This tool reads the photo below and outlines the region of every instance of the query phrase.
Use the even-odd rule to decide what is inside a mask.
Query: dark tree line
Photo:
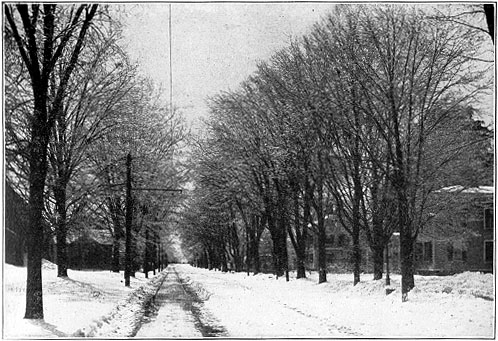
[[[263,228],[269,232],[273,248],[274,272],[282,277],[288,269],[288,239],[296,254],[298,278],[305,277],[306,242],[312,237],[317,241],[319,282],[326,282],[326,219],[332,215],[351,236],[352,246],[353,284],[360,282],[362,253],[360,242],[363,235],[372,251],[374,279],[383,277],[383,253],[394,231],[399,232],[403,301],[414,286],[414,245],[419,234],[434,215],[438,189],[456,183],[467,185],[489,184],[490,176],[471,176],[462,159],[483,170],[490,153],[490,139],[482,134],[483,126],[474,116],[477,97],[490,89],[489,68],[474,63],[485,50],[489,37],[477,35],[474,28],[439,19],[417,6],[401,6],[337,5],[334,11],[307,34],[276,53],[234,91],[221,93],[210,100],[211,116],[207,123],[208,134],[196,144],[193,157],[196,163],[194,197],[188,205],[190,211],[184,222],[185,240],[192,247],[193,257],[202,265],[212,267],[219,263],[224,270],[229,258],[236,259],[229,251],[236,244],[246,253],[246,271],[258,263],[257,247]],[[485,149],[487,157],[478,155]]]
[[[179,112],[170,112],[157,94],[152,84],[139,75],[136,69],[120,46],[121,26],[107,5],[17,4],[5,4],[4,9],[6,24],[4,34],[5,68],[6,179],[29,204],[29,223],[26,227],[28,266],[25,319],[43,319],[42,273],[41,269],[43,246],[39,241],[55,237],[58,277],[68,277],[68,238],[88,229],[109,229],[114,238],[113,263],[116,271],[121,269],[124,216],[129,215],[133,229],[130,240],[133,248],[129,253],[137,264],[143,258],[144,271],[153,270],[161,267],[159,259],[164,259],[164,249],[160,250],[167,233],[165,226],[181,200],[181,196],[173,197],[158,193],[135,192],[128,210],[123,205],[124,187],[113,186],[124,181],[125,163],[123,157],[132,152],[137,163],[133,169],[133,185],[141,187],[180,186],[187,179],[181,165],[175,164],[174,155],[187,133]]]

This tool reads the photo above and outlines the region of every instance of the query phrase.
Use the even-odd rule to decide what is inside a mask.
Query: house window
[[[424,256],[423,258],[425,262],[432,262],[433,258],[433,253],[432,242],[429,241],[424,243]]]
[[[344,234],[340,234],[338,238],[338,246],[345,246],[346,242],[346,236]]]
[[[462,261],[465,262],[467,261],[467,250],[462,250]]]
[[[488,208],[484,210],[484,228],[487,229],[493,229],[493,210],[492,208]]]
[[[416,261],[428,262],[432,262],[433,258],[433,252],[432,243],[433,242],[430,241],[426,242],[419,242],[415,244],[415,257]]]
[[[326,262],[329,263],[333,263],[335,260],[334,254],[332,253],[327,253],[326,256]]]
[[[415,257],[416,261],[422,261],[423,259],[423,243],[421,243],[417,242],[415,245]]]
[[[493,260],[493,251],[494,242],[492,241],[485,241],[484,244],[484,260],[486,263],[494,261]]]
[[[447,246],[447,260],[449,261],[453,261],[454,249],[453,245],[452,243],[448,243]]]

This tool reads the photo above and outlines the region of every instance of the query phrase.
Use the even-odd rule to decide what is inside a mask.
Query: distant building
[[[493,258],[494,250],[494,188],[487,186],[466,189],[458,186],[441,189],[438,194],[442,196],[441,200],[446,206],[444,210],[437,212],[420,233],[414,247],[414,260],[416,273],[423,274],[451,274],[466,271],[492,272],[494,268]],[[332,211],[325,217],[326,239],[325,245],[327,268],[329,272],[352,272],[352,242],[350,234],[346,231],[335,217]],[[269,233],[266,229],[262,236],[260,247],[260,258],[262,272],[273,272],[272,242]],[[399,232],[394,232],[388,246],[390,272],[400,272],[400,239]],[[307,244],[306,269],[313,270],[318,269],[318,253],[316,236],[309,232]],[[373,260],[372,253],[363,232],[360,232],[360,244],[362,255],[362,261],[361,268],[362,272],[373,272]],[[288,239],[287,247],[289,259],[289,269],[293,270],[297,268],[296,256],[292,245]],[[384,268],[386,268],[386,259],[384,259]]]
[[[9,183],[5,182],[4,193],[5,232],[4,237],[5,262],[9,264],[20,266],[26,266],[27,256],[27,251],[26,246],[29,208],[27,203],[15,191]],[[110,269],[112,258],[112,239],[109,231],[91,229],[87,231],[73,232],[68,236],[68,267],[74,269]],[[55,263],[57,263],[55,250],[56,246],[53,235],[48,222],[45,222],[44,244],[42,257]]]
[[[110,270],[112,266],[112,262],[113,240],[110,232],[106,230],[89,229],[78,232],[73,232],[69,238],[67,247],[68,261],[68,267],[72,269],[95,269]]]
[[[4,183],[4,212],[5,224],[4,237],[5,263],[21,266],[26,266],[27,258],[27,254],[26,243],[29,220],[29,208],[28,204],[12,187],[6,180]],[[43,244],[42,257],[53,262],[53,255],[54,245],[50,236],[49,224],[46,221],[43,228],[45,229]]]
[[[419,273],[453,273],[465,271],[493,272],[494,238],[494,204],[493,200],[494,188],[486,186],[465,189],[458,186],[444,188],[439,191],[440,195],[452,203],[451,207],[442,212],[439,212],[437,217],[431,221],[420,234],[415,247],[415,258],[416,268]]]
[[[483,186],[476,188],[466,188],[455,186],[439,190],[440,194],[449,205],[427,224],[421,232],[414,247],[414,257],[416,273],[425,274],[447,274],[470,271],[492,272],[494,268],[493,258],[494,252],[494,188],[489,186]],[[326,236],[326,257],[328,270],[332,272],[339,272],[352,271],[352,241],[350,235],[334,217],[332,213],[325,218]],[[390,241],[388,250],[390,270],[394,272],[399,271],[400,262],[399,257],[399,233],[394,233]],[[362,271],[372,272],[372,253],[362,232],[359,237],[362,251]],[[318,269],[316,237],[310,236],[308,243],[307,260],[306,265],[308,269]]]
[[[4,242],[5,258],[6,263],[21,266],[26,264],[26,231],[28,223],[28,205],[14,190],[6,181],[4,189],[5,194],[4,198],[5,236]]]

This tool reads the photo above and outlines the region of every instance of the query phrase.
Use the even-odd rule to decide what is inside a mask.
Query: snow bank
[[[248,276],[244,273],[225,273],[179,265],[176,269],[195,283],[201,283],[210,294],[210,298],[205,303],[227,328],[230,337],[361,337],[486,338],[494,337],[495,306],[494,297],[493,276],[488,274],[466,273],[446,277],[426,276],[415,276],[416,288],[409,293],[409,302],[401,303],[400,275],[391,275],[390,295],[386,295],[385,279],[374,282],[372,274],[362,274],[360,283],[353,287],[353,274],[328,274],[328,283],[317,284],[317,273],[308,273],[308,278],[297,280],[293,273],[289,282],[282,278],[276,279],[273,275],[261,274]]]
[[[293,272],[289,282],[268,274],[248,275],[244,273],[226,273],[195,268],[185,265],[173,265],[184,282],[192,288],[218,323],[225,327],[229,337],[267,338],[274,337],[383,337],[494,338],[495,308],[493,275],[468,272],[452,276],[441,277],[431,276],[415,276],[416,288],[409,293],[409,302],[401,303],[400,275],[391,275],[391,293],[386,296],[384,280],[372,281],[372,274],[362,274],[360,284],[352,286],[352,274],[328,274],[328,283],[317,284],[317,273],[307,273],[308,278],[297,280]],[[55,264],[43,262],[43,282],[45,317],[43,321],[24,320],[26,268],[4,264],[4,293],[3,338],[43,338],[89,336],[101,338],[123,338],[133,336],[147,303],[162,280],[164,272],[148,281],[141,272],[131,279],[131,288],[124,287],[123,273],[114,273],[107,271],[69,271],[69,278],[58,278]]]
[[[493,274],[484,274],[476,272],[465,272],[457,275],[441,277],[429,276],[418,276],[417,281],[416,293],[422,292],[434,294],[442,294],[440,293],[450,294],[453,296],[470,297],[474,297],[494,301]]]
[[[80,271],[68,270],[68,278],[58,278],[55,264],[43,260],[42,265],[44,320],[28,320],[24,319],[27,268],[4,264],[3,321],[3,338],[38,338],[71,337],[76,333],[86,335],[90,335],[107,325],[106,318],[110,321],[109,316],[115,307],[124,302],[136,291],[149,282],[142,273],[136,273],[136,277],[131,277],[131,287],[124,287],[123,272],[115,273],[108,271]],[[136,296],[137,301],[143,296],[137,291]],[[150,282],[156,281],[154,277]]]
[[[133,337],[140,326],[143,317],[147,306],[156,293],[167,273],[161,273],[142,286],[132,292],[122,301],[108,314],[100,318],[93,321],[90,325],[75,332],[73,336],[80,337]]]

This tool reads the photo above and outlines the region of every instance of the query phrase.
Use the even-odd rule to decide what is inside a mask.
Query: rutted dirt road
[[[203,300],[194,289],[184,280],[178,274],[173,264],[166,269],[167,274],[162,284],[159,288],[154,300],[148,308],[142,326],[134,337],[143,338],[152,337],[171,338],[178,337],[189,338],[227,336],[225,330],[204,306]]]
[[[171,265],[166,269],[167,275],[158,291],[154,301],[147,310],[143,325],[135,336],[140,338],[153,337],[169,338],[178,337],[187,338],[241,336],[267,337],[312,336],[322,335],[333,336],[352,336],[359,335],[349,330],[344,330],[316,316],[309,315],[270,296],[237,282],[227,280],[223,274],[214,272],[207,275],[194,274],[186,271],[190,268],[180,265]],[[218,307],[222,301],[223,310],[218,309],[215,316],[209,309],[212,300],[217,301]],[[212,295],[209,290],[214,290],[218,295]]]

